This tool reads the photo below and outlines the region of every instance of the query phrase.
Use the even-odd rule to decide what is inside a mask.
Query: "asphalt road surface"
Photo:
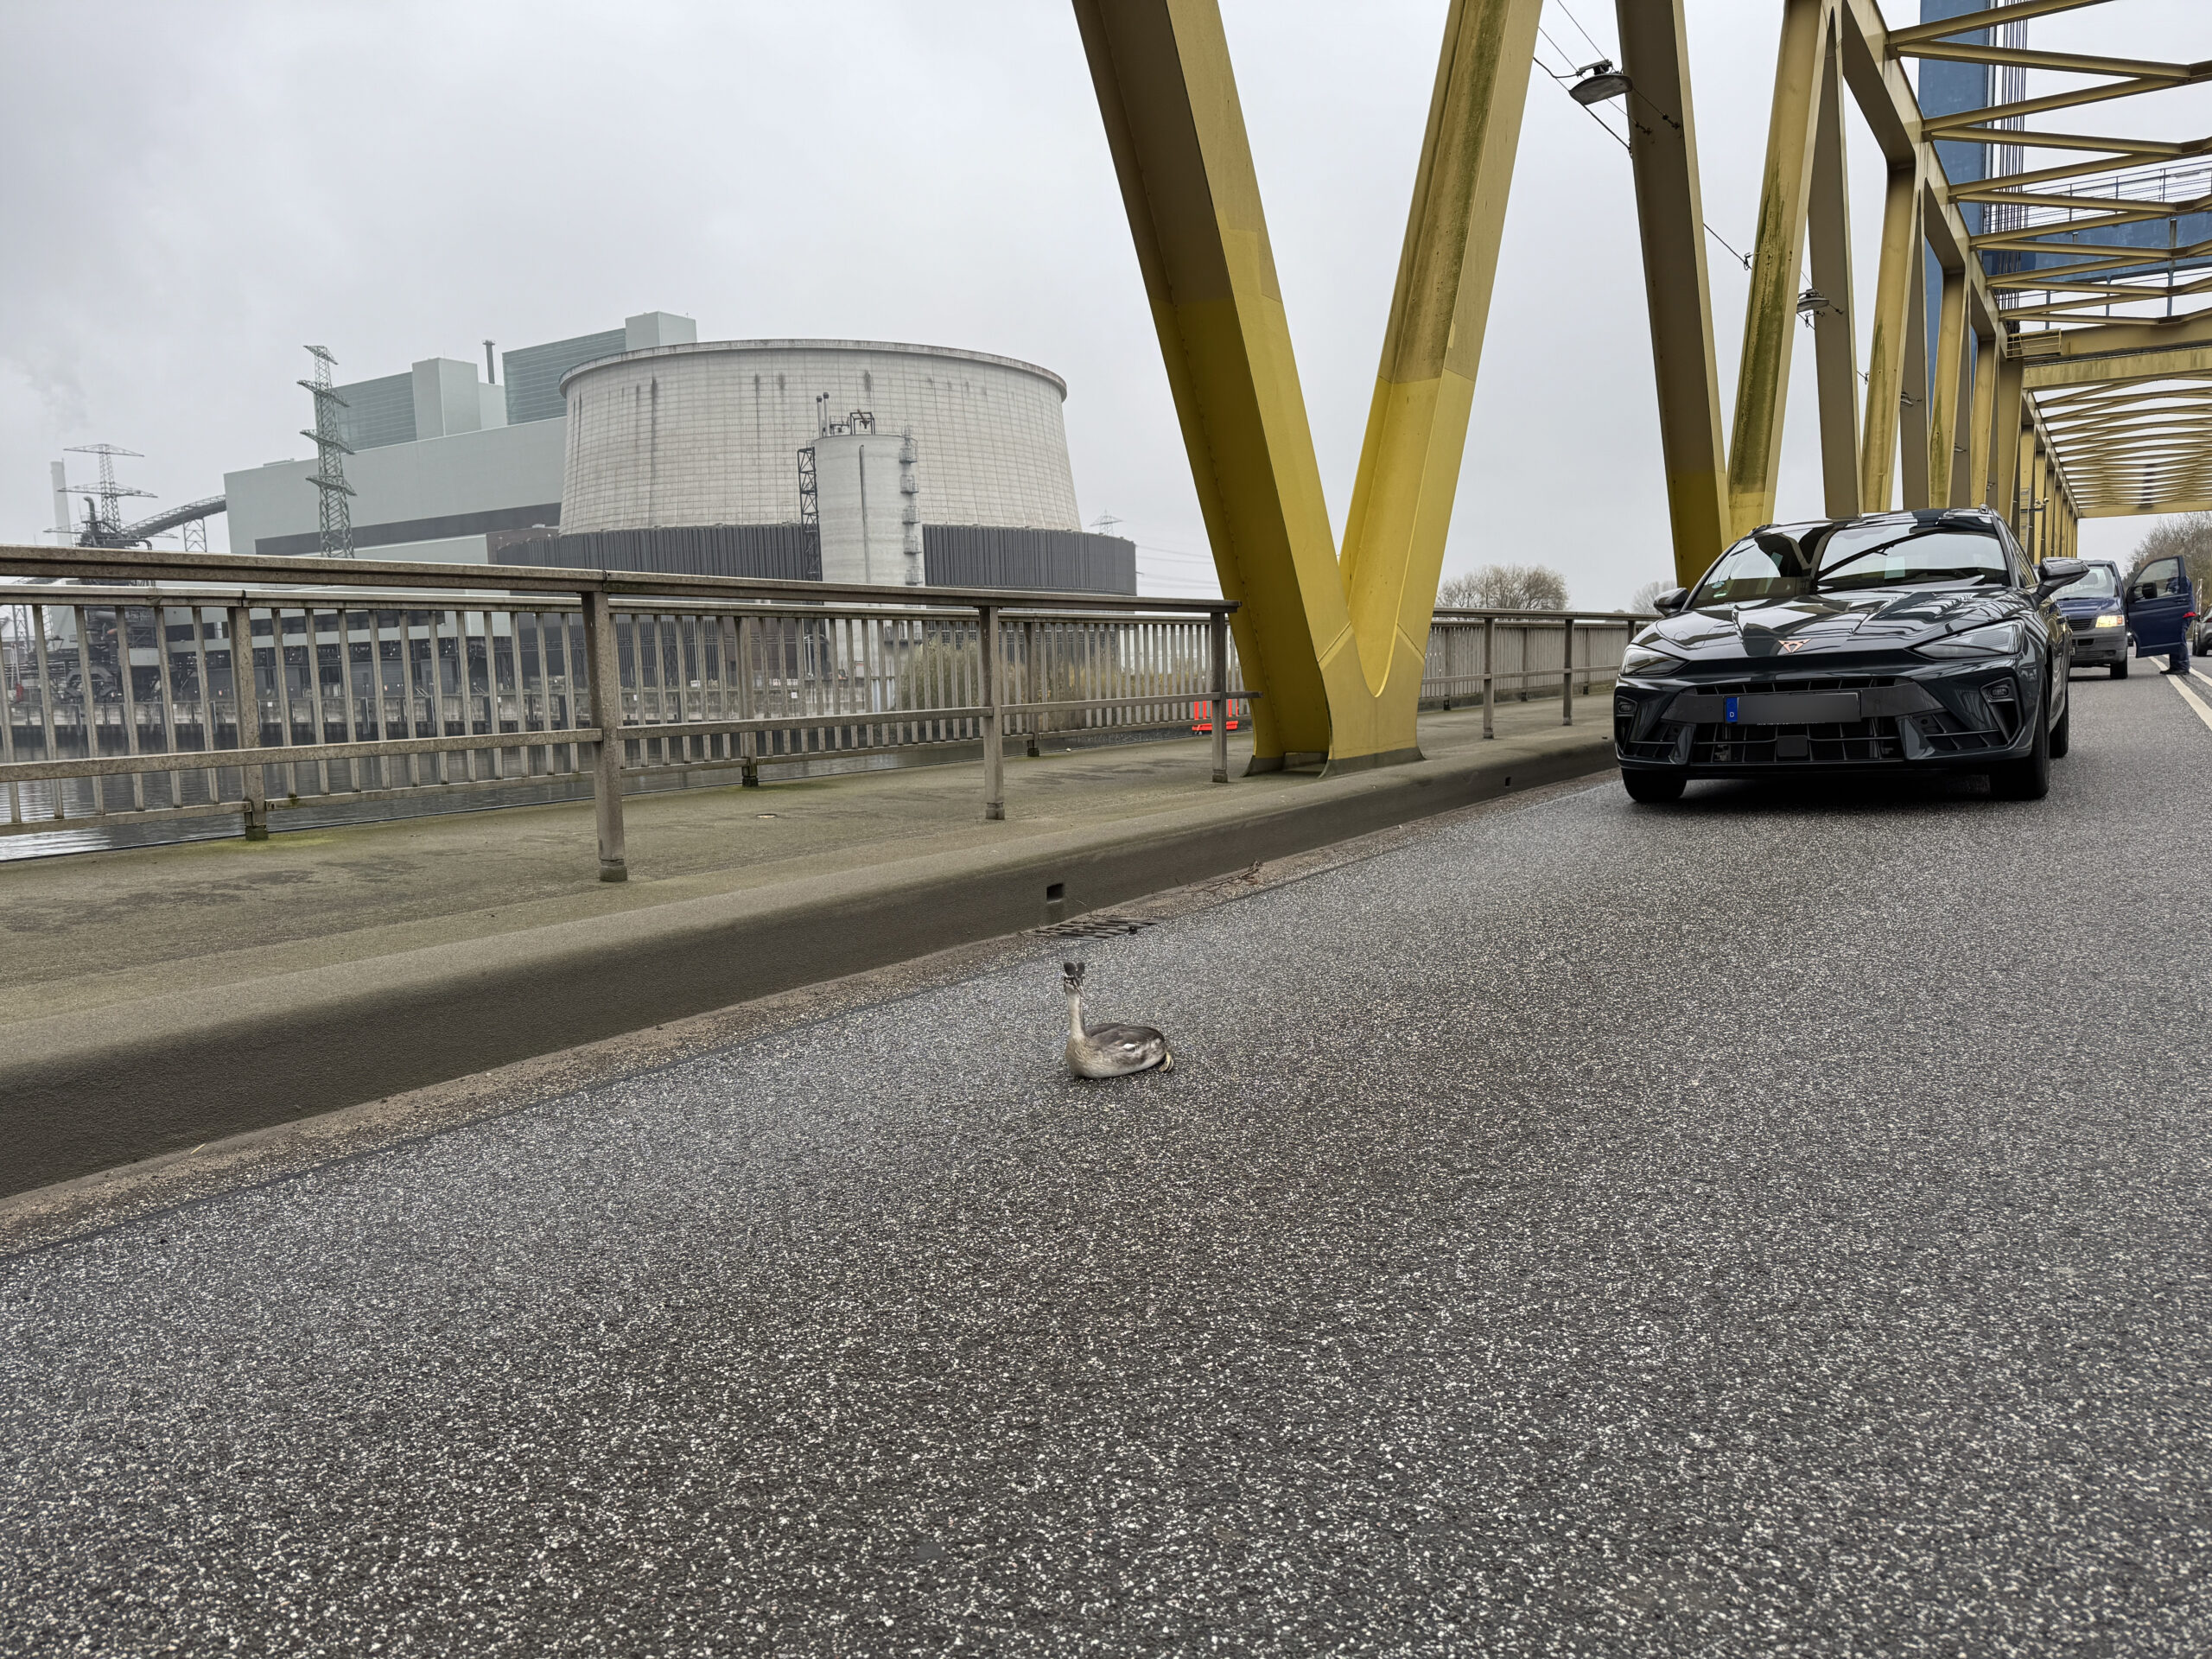
[[[2212,1648],[2212,1198],[2202,938],[2212,897],[2203,824],[2212,732],[2159,674],[2076,681],[2075,747],[2044,803],[1993,803],[1973,784],[1791,793],[1707,784],[1672,808],[1634,808],[1610,782],[1462,821],[1402,851],[1086,948],[1096,1014],[1157,1019],[1177,1043],[1173,1076],[1079,1085],[1061,1071],[1058,952],[484,1123],[0,1262],[0,1649],[11,1654],[1405,1653],[2201,1654]]]

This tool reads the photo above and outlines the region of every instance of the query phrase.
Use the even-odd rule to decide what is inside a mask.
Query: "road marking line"
[[[2209,728],[2212,730],[2212,709],[2195,693],[2191,691],[2184,683],[2186,675],[2171,675],[2164,676]]]

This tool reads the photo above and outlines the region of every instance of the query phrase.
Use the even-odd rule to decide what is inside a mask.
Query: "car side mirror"
[[[2050,558],[2042,562],[2037,569],[2039,579],[2037,591],[2039,598],[2079,579],[2087,573],[2087,566],[2082,561],[2069,558]]]
[[[1653,607],[1656,613],[1663,616],[1675,614],[1681,611],[1687,604],[1688,592],[1685,588],[1677,587],[1657,595],[1652,601]]]

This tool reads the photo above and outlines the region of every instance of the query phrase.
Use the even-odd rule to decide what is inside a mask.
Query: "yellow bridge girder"
[[[2212,455],[2195,382],[2212,377],[2212,307],[2162,317],[2091,318],[2090,311],[2212,296],[2212,276],[2145,286],[2158,257],[2126,244],[2068,243],[2068,264],[1992,276],[1983,251],[2049,251],[2050,221],[1970,232],[1961,202],[2079,215],[2088,233],[2203,210],[2205,200],[2147,201],[2046,187],[2098,178],[2121,165],[2212,156],[2212,137],[2177,142],[2022,130],[2008,120],[2212,81],[2212,63],[2033,52],[1959,37],[2109,0],[2025,0],[1892,31],[1875,0],[1776,0],[1780,31],[1733,418],[1720,409],[1682,0],[1616,0],[1677,576],[1693,582],[1730,539],[1776,516],[1790,358],[1801,315],[1815,330],[1824,510],[1829,514],[1984,503],[2005,513],[2038,556],[2073,548],[2082,516],[2175,510],[2212,492]],[[1341,550],[1333,538],[1217,0],[1073,0],[1210,538],[1255,704],[1255,770],[1325,760],[1337,771],[1418,757],[1414,720],[1428,629],[1466,439],[1541,0],[1450,0],[1396,284]],[[1904,64],[1914,57],[2061,71],[2101,83],[1937,118],[1923,116]],[[1858,369],[1845,137],[1847,94],[1885,162],[1883,236],[1864,374]],[[2072,159],[1953,187],[1936,139],[2065,151]],[[2166,251],[2169,267],[2212,251],[2209,243]],[[1930,256],[1943,275],[1931,306],[1923,273]],[[1808,244],[1813,294],[1800,289]]]
[[[1074,0],[1224,594],[1240,603],[1233,622],[1247,683],[1260,694],[1254,714],[1255,771],[1325,760],[1333,772],[1417,758],[1415,715],[1430,622],[1464,449],[1541,9],[1541,0],[1451,0],[1390,314],[1340,556],[1334,542],[1224,31],[1216,0]]]

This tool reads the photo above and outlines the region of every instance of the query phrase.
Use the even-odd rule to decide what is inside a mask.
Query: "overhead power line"
[[[1566,92],[1577,77],[1569,55],[1540,23],[1539,35],[1569,67],[1564,73],[1554,70],[1536,54],[1531,61]],[[1634,154],[1630,140],[1603,119],[1595,108],[1570,99],[1627,153]],[[1701,229],[1748,270],[1752,264],[1751,256],[1738,251],[1707,223],[1701,220]],[[1618,60],[1607,55],[1607,49],[1596,41],[1560,0],[1553,0],[1596,53],[1608,63]],[[1642,97],[1631,87],[1630,95]]]

